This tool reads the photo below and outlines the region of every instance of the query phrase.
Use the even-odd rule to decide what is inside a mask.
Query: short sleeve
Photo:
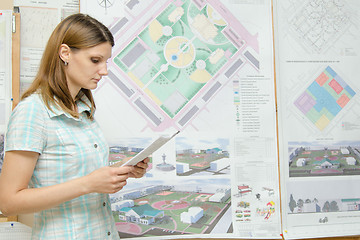
[[[19,103],[13,111],[11,115],[9,120],[8,127],[5,140],[5,151],[19,150],[26,151],[30,151],[37,152],[41,154],[46,144],[46,126],[45,121],[46,111],[42,102],[38,99],[30,96]]]

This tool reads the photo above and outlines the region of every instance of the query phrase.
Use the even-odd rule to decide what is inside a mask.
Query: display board
[[[6,129],[7,124],[7,120],[11,112],[11,100],[12,92],[11,94],[12,84],[11,82],[12,78],[12,55],[12,10],[0,10],[0,173],[1,169],[4,155],[4,136]]]
[[[4,157],[4,138],[9,115],[10,116],[14,93],[11,89],[16,89],[16,73],[15,76],[12,74],[15,65],[19,66],[17,61],[14,65],[12,60],[18,59],[13,54],[18,46],[18,42],[16,39],[18,36],[16,32],[16,26],[14,29],[13,26],[15,24],[14,20],[19,16],[14,16],[12,10],[0,10],[0,174],[2,166]],[[16,221],[18,216],[3,216],[0,211],[0,222],[5,221]]]
[[[280,206],[278,172],[274,76],[274,64],[271,1],[165,0],[155,1],[80,1],[80,11],[92,15],[108,26],[116,39],[112,57],[108,62],[108,76],[104,77],[94,92],[97,109],[95,117],[103,129],[110,144],[110,163],[131,157],[159,135],[181,131],[174,139],[151,156],[151,164],[144,178],[129,181],[123,190],[111,196],[113,212],[121,237],[153,238],[157,239],[199,236],[206,238],[222,237],[263,238],[281,238]]]
[[[55,1],[47,0],[43,1],[33,0],[14,0],[14,5],[16,9],[21,15],[21,23],[20,56],[21,61],[20,68],[20,93],[24,92],[31,83],[36,75],[39,63],[42,56],[43,50],[51,33],[57,24],[63,19],[69,15],[79,12],[79,0],[63,0]]]
[[[176,137],[151,156],[150,166],[144,179],[131,179],[123,190],[111,196],[113,213],[121,238],[144,239],[235,239],[295,239],[315,237],[349,236],[334,239],[359,239],[350,235],[359,235],[357,218],[359,214],[357,188],[357,169],[359,165],[357,130],[358,84],[355,78],[359,51],[358,47],[359,5],[355,0],[331,0],[298,2],[283,0],[274,1],[262,0],[170,0],[148,1],[143,0],[111,1],[80,0],[80,11],[92,15],[107,25],[113,34],[116,42],[109,65],[109,75],[103,78],[94,94],[97,105],[96,119],[100,124],[110,145],[110,162],[115,163],[132,157],[160,135],[180,131]],[[29,67],[20,69],[21,88],[25,88],[35,74],[46,36],[63,17],[76,11],[77,1],[62,1],[55,3],[51,1],[19,1],[15,1],[25,22],[22,26],[21,65]],[[47,17],[49,25],[39,24],[44,28],[41,35],[34,36],[30,22]]]
[[[351,0],[343,1],[322,0],[318,1],[303,1],[279,0],[275,6],[275,31],[277,77],[279,125],[279,154],[281,163],[282,213],[284,236],[288,238],[352,235],[359,234],[360,214],[360,192],[357,186],[360,179],[360,131],[359,122],[360,102],[359,97],[360,83],[357,76],[360,59],[360,35],[358,29],[360,22],[360,2]]]

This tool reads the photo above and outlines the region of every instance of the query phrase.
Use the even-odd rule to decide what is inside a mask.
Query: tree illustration
[[[294,210],[297,205],[295,200],[294,199],[292,193],[290,196],[289,207],[291,212],[293,213]]]
[[[302,208],[304,204],[304,200],[300,199],[298,199],[297,204],[298,208]]]
[[[326,201],[324,204],[323,208],[322,209],[323,212],[329,212],[330,210],[330,205],[329,201]]]
[[[339,209],[338,205],[336,201],[332,201],[330,204],[330,210],[331,212],[335,212],[339,211]]]

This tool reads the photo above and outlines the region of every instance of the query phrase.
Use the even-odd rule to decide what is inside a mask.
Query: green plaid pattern
[[[89,107],[79,101],[78,106],[80,118],[76,119],[55,106],[51,106],[53,111],[47,109],[39,94],[33,94],[19,103],[12,113],[9,123],[5,144],[5,151],[18,150],[31,151],[41,153],[28,187],[35,188],[53,185],[86,175],[99,168],[108,164],[108,146],[99,126],[96,121],[90,121],[86,116],[86,111],[90,111]],[[91,193],[77,198],[50,209],[35,213],[32,239],[44,239],[48,240],[55,239],[87,239],[120,239],[113,218],[108,194]],[[84,96],[83,100],[88,103],[88,99]]]

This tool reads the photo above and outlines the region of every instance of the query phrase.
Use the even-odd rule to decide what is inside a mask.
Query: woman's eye
[[[92,59],[90,60],[94,63],[98,63],[100,61],[97,59]]]

